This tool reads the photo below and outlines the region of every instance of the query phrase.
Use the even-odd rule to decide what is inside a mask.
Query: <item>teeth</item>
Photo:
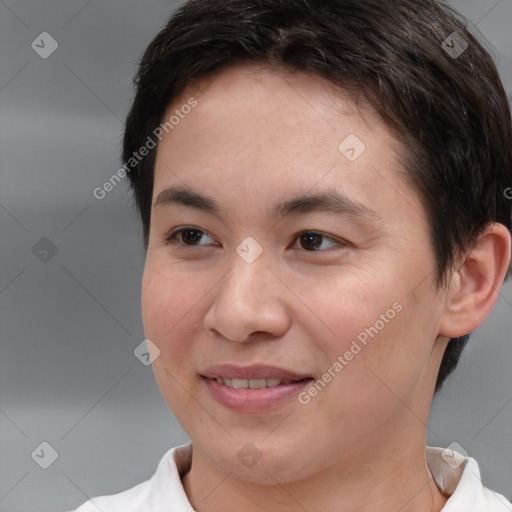
[[[229,379],[225,379],[218,377],[215,380],[220,384],[237,389],[261,389],[267,387],[274,387],[280,385],[291,384],[293,381],[286,380],[282,380],[277,378],[259,379],[241,379],[237,378]]]
[[[267,386],[266,381],[266,379],[251,379],[249,380],[248,381],[248,387],[252,389],[259,389],[264,388]]]
[[[241,379],[233,378],[232,381],[232,387],[235,388],[248,388],[248,380],[246,379]]]

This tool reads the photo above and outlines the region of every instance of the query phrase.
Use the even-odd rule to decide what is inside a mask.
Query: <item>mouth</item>
[[[315,379],[311,376],[297,373],[285,369],[262,365],[255,365],[248,367],[239,367],[232,365],[220,365],[210,368],[200,373],[201,377],[213,398],[222,405],[238,412],[262,412],[268,409],[273,409],[292,399],[311,381]]]
[[[215,379],[218,384],[237,389],[251,389],[255,390],[265,388],[270,388],[282,385],[286,385],[300,383],[309,380],[313,380],[310,376],[302,379],[296,380],[281,379],[277,378],[257,379],[231,378],[233,379],[218,377]]]
[[[272,387],[284,384],[289,384],[299,382],[308,379],[314,379],[311,375],[297,373],[291,370],[267,365],[255,364],[245,367],[229,364],[211,366],[199,374],[203,377],[216,380],[220,384],[236,388],[259,389],[266,387]]]

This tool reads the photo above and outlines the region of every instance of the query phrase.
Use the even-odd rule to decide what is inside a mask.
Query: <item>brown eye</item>
[[[184,241],[184,243],[192,245],[201,240],[202,234],[203,233],[199,230],[193,229],[184,229],[179,233],[181,236],[181,241]]]
[[[322,235],[314,233],[310,233],[308,234],[303,234],[300,238],[301,243],[303,247],[309,250],[317,250],[321,245],[322,239],[321,241]]]
[[[192,227],[182,227],[172,231],[164,240],[166,245],[175,244],[190,246],[194,246],[207,245],[205,244],[198,244],[197,242],[201,241],[204,236],[206,232],[200,229]]]
[[[342,247],[348,245],[342,241],[326,235],[326,234],[320,232],[310,231],[306,231],[301,233],[297,236],[301,246],[303,248],[308,252],[322,252],[322,251],[333,247],[340,246]],[[324,247],[322,250],[321,248],[323,244],[326,240],[330,242],[331,247]]]

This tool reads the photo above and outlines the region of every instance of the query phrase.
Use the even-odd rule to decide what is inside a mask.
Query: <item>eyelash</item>
[[[163,241],[166,246],[173,245],[177,245],[182,246],[179,248],[189,249],[197,247],[201,247],[201,245],[189,245],[177,240],[178,236],[185,231],[197,231],[202,234],[208,234],[206,231],[192,226],[184,226],[172,230],[167,236],[163,237]],[[294,241],[305,235],[316,235],[329,240],[336,244],[341,248],[349,247],[348,243],[326,234],[322,232],[311,230],[305,230],[300,232],[295,236]],[[305,252],[313,254],[318,252],[323,253],[327,249],[321,250],[305,251]]]

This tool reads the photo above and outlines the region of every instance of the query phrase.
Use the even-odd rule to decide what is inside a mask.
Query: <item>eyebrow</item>
[[[374,220],[381,220],[380,216],[372,209],[365,205],[333,190],[328,190],[312,194],[303,194],[276,204],[269,211],[269,217],[273,219],[281,219],[287,216],[315,212],[324,212],[351,217],[351,218],[369,221]],[[172,205],[178,205],[191,207],[209,214],[215,215],[221,218],[225,217],[225,212],[216,200],[185,187],[179,186],[173,186],[160,192],[154,202],[153,208]]]

